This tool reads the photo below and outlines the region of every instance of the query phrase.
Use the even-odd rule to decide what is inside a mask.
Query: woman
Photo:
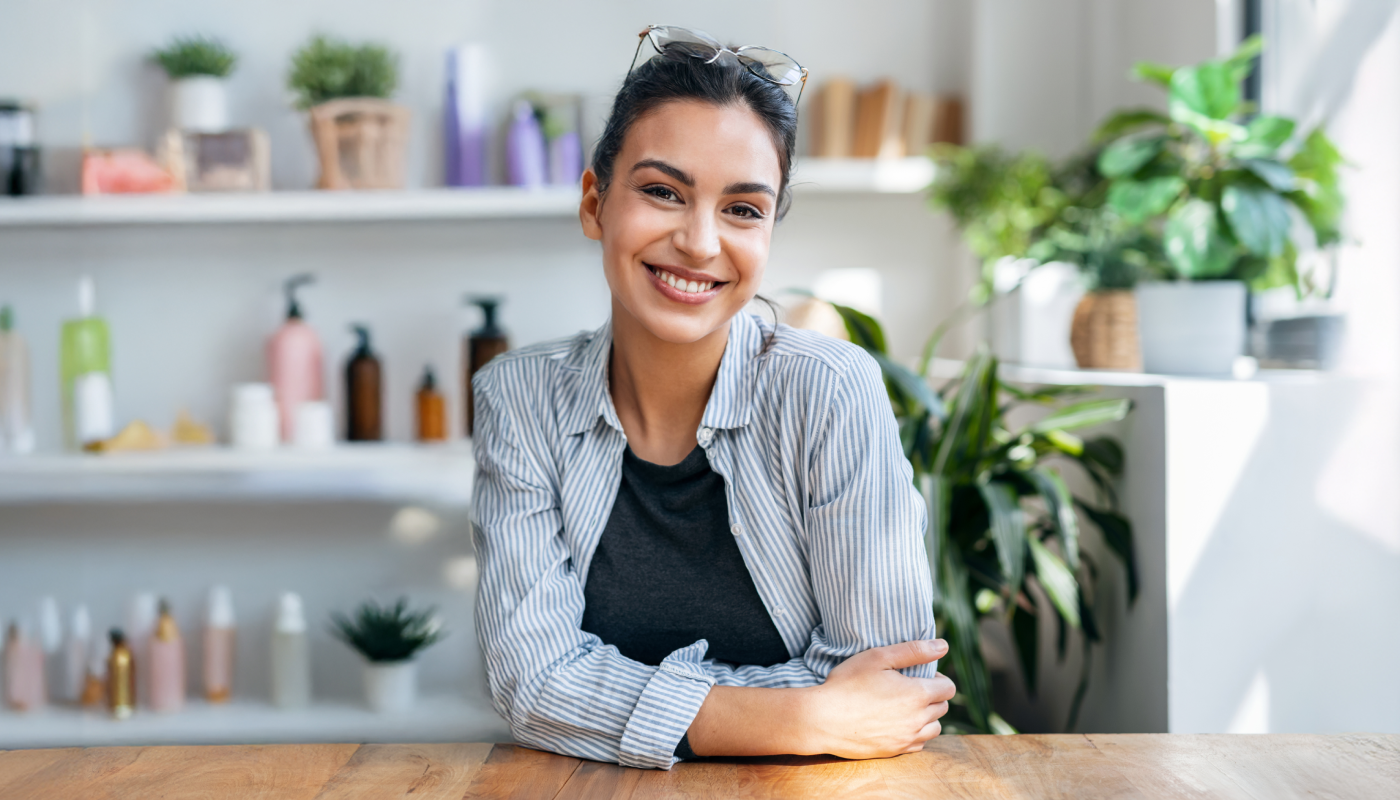
[[[636,767],[666,768],[687,757],[829,753],[856,759],[916,751],[937,734],[954,686],[935,669],[947,646],[934,637],[930,579],[922,539],[926,519],[875,361],[856,347],[808,332],[770,325],[744,312],[760,286],[774,224],[786,208],[797,113],[783,86],[806,72],[774,51],[727,50],[698,32],[654,27],[645,32],[659,54],[628,73],[583,183],[580,217],[585,235],[599,242],[612,301],[611,320],[596,332],[513,351],[476,375],[476,543],[481,572],[477,617],[494,702],[521,744]]]

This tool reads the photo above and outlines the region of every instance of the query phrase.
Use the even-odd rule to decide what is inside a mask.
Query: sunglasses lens
[[[778,84],[786,86],[794,85],[801,80],[802,70],[795,60],[781,52],[759,47],[746,47],[740,49],[740,59],[752,73],[760,77]]]
[[[674,46],[678,46],[688,52],[713,54],[717,50],[722,49],[722,45],[712,37],[703,32],[687,28],[672,26],[655,26],[649,32],[649,37],[658,51]]]

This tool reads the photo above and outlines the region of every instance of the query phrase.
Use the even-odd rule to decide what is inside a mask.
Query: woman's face
[[[745,106],[720,107],[697,101],[672,101],[632,124],[614,164],[614,177],[604,197],[598,195],[596,175],[590,170],[583,177],[584,197],[580,215],[586,235],[602,242],[605,273],[614,299],[614,314],[628,314],[659,339],[676,344],[692,343],[726,328],[731,318],[753,299],[760,285],[768,255],[781,177],[778,155],[769,132],[756,114]]]

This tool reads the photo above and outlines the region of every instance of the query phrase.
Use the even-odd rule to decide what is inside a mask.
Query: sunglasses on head
[[[650,41],[657,53],[678,52],[713,63],[726,56],[734,58],[752,74],[766,81],[781,86],[799,85],[798,99],[799,103],[809,71],[789,56],[776,50],[755,46],[743,46],[731,49],[720,44],[716,39],[701,31],[677,26],[650,25],[639,34],[639,41],[629,73],[635,68],[643,41]]]

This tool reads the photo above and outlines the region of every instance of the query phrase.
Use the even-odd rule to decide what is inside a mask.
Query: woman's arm
[[[547,468],[538,455],[549,451],[542,433],[509,400],[505,389],[517,395],[538,382],[529,373],[533,365],[509,362],[487,366],[475,377],[476,427],[474,442],[478,465],[474,496],[475,536],[480,574],[476,619],[494,705],[507,720],[517,741],[541,749],[630,766],[668,768],[674,763],[673,751],[714,683],[702,666],[703,642],[680,649],[656,668],[628,659],[579,627],[584,607],[583,591],[561,537],[562,514]]]
[[[750,681],[771,680],[804,668],[825,683],[805,689],[761,689],[720,685],[711,691],[689,732],[690,747],[699,755],[745,755],[824,752],[851,757],[889,756],[918,748],[942,730],[938,722],[954,692],[951,681],[936,672],[936,660],[946,654],[946,644],[933,641],[932,586],[923,539],[927,516],[912,479],[877,365],[866,355],[855,353],[845,372],[834,377],[829,393],[813,405],[826,410],[812,448],[808,472],[809,502],[805,522],[813,587],[822,620],[802,658],[770,668],[738,668],[733,675]]]
[[[716,686],[710,692],[687,732],[691,748],[698,755],[745,756],[828,753],[848,758],[886,757],[916,751],[942,730],[938,720],[946,711],[955,687],[946,677],[914,678],[903,676],[898,670],[924,664],[945,656],[948,647],[942,640],[921,640],[867,650],[841,663],[821,686],[786,689]]]

